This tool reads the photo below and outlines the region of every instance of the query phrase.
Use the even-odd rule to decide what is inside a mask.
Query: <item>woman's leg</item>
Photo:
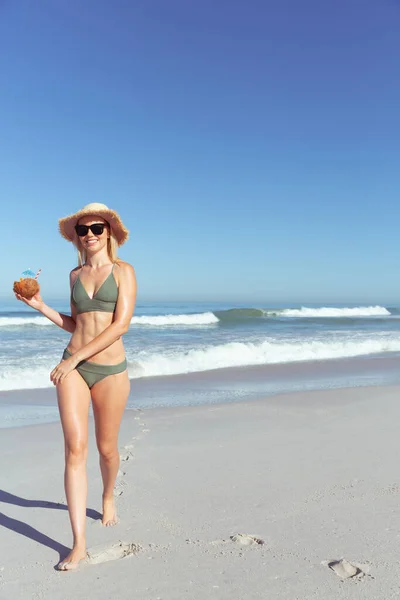
[[[96,439],[100,457],[100,466],[103,482],[103,513],[102,524],[108,526],[115,525],[117,521],[114,498],[114,487],[119,467],[120,461],[118,446],[118,436],[121,421],[130,391],[130,384],[127,371],[121,373],[108,376],[94,385],[91,390],[95,425]]]
[[[61,384],[57,385],[58,404],[64,436],[65,448],[65,462],[64,483],[73,536],[73,548],[71,552],[59,565],[60,569],[68,570],[77,566],[79,562],[86,554],[86,538],[85,534],[86,518],[87,484],[86,463],[88,439],[88,415],[90,403],[90,392],[88,387],[77,371],[72,371]]]

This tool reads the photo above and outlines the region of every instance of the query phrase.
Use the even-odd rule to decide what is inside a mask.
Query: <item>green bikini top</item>
[[[118,297],[118,288],[113,274],[114,264],[111,271],[92,299],[89,297],[78,275],[71,290],[71,302],[76,308],[76,313],[78,314],[95,311],[100,312],[107,312],[114,313],[116,304]]]

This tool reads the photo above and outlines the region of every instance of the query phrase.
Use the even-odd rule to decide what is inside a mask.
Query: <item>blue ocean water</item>
[[[219,303],[149,302],[138,304],[129,331],[124,337],[130,377],[140,379],[155,376],[166,376],[207,371],[229,367],[286,363],[315,360],[325,361],[336,358],[378,355],[391,355],[400,353],[400,309],[382,306],[271,306],[260,304]],[[48,374],[58,362],[70,336],[35,311],[16,301],[11,300],[0,304],[0,390],[10,390],[52,387]],[[69,306],[57,301],[49,304],[62,312],[69,313]]]

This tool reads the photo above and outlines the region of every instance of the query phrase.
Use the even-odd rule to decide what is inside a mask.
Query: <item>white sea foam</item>
[[[138,352],[133,360],[129,359],[128,368],[129,375],[133,378],[166,375],[182,374],[231,367],[296,362],[312,360],[325,360],[391,352],[400,352],[400,336],[377,336],[321,340],[310,340],[286,342],[271,338],[262,342],[233,342],[189,350],[179,349],[161,352]],[[36,368],[28,361],[29,367],[19,366],[11,369],[3,368],[0,372],[0,390],[22,389],[52,387],[49,375],[59,357],[42,362]]]
[[[47,368],[42,366],[38,367],[15,367],[11,369],[2,368],[0,372],[0,391],[19,389],[29,389],[44,388],[54,386],[50,380],[50,373],[53,368],[57,364],[57,360],[51,360]],[[27,363],[32,364],[32,361],[26,361]]]
[[[317,360],[341,358],[400,351],[400,337],[390,338],[383,338],[373,339],[332,341],[306,341],[289,343],[271,340],[258,343],[249,343],[233,342],[179,353],[149,354],[144,356],[139,354],[134,363],[130,364],[130,377],[140,377],[178,374],[216,369],[220,368]]]
[[[138,316],[134,316],[131,321],[132,324],[155,326],[176,325],[207,325],[219,322],[219,319],[211,312],[204,312],[206,313],[190,314],[174,314],[150,316],[148,315]]]
[[[0,327],[10,327],[32,325],[36,325],[41,326],[52,325],[51,321],[45,317],[41,316],[33,316],[31,317],[0,317]]]
[[[385,316],[390,316],[391,313],[385,307],[379,306],[354,307],[352,308],[340,308],[328,307],[314,308],[302,307],[299,309],[284,309],[278,313],[280,316],[302,318],[300,317],[315,318],[325,318],[330,317],[334,318],[347,317],[362,317]],[[266,314],[270,314],[268,310]]]
[[[135,316],[131,319],[131,324],[151,326],[188,326],[209,325],[219,322],[219,319],[211,312],[194,314],[172,314],[149,316],[151,315]],[[14,327],[30,325],[43,326],[53,325],[51,321],[45,317],[41,316],[34,316],[30,317],[0,317],[0,327]]]

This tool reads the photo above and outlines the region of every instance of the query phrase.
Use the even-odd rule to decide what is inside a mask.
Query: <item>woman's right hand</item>
[[[29,300],[19,294],[15,293],[15,297],[19,300],[23,302],[34,309],[40,311],[44,304],[40,294],[40,290]]]

